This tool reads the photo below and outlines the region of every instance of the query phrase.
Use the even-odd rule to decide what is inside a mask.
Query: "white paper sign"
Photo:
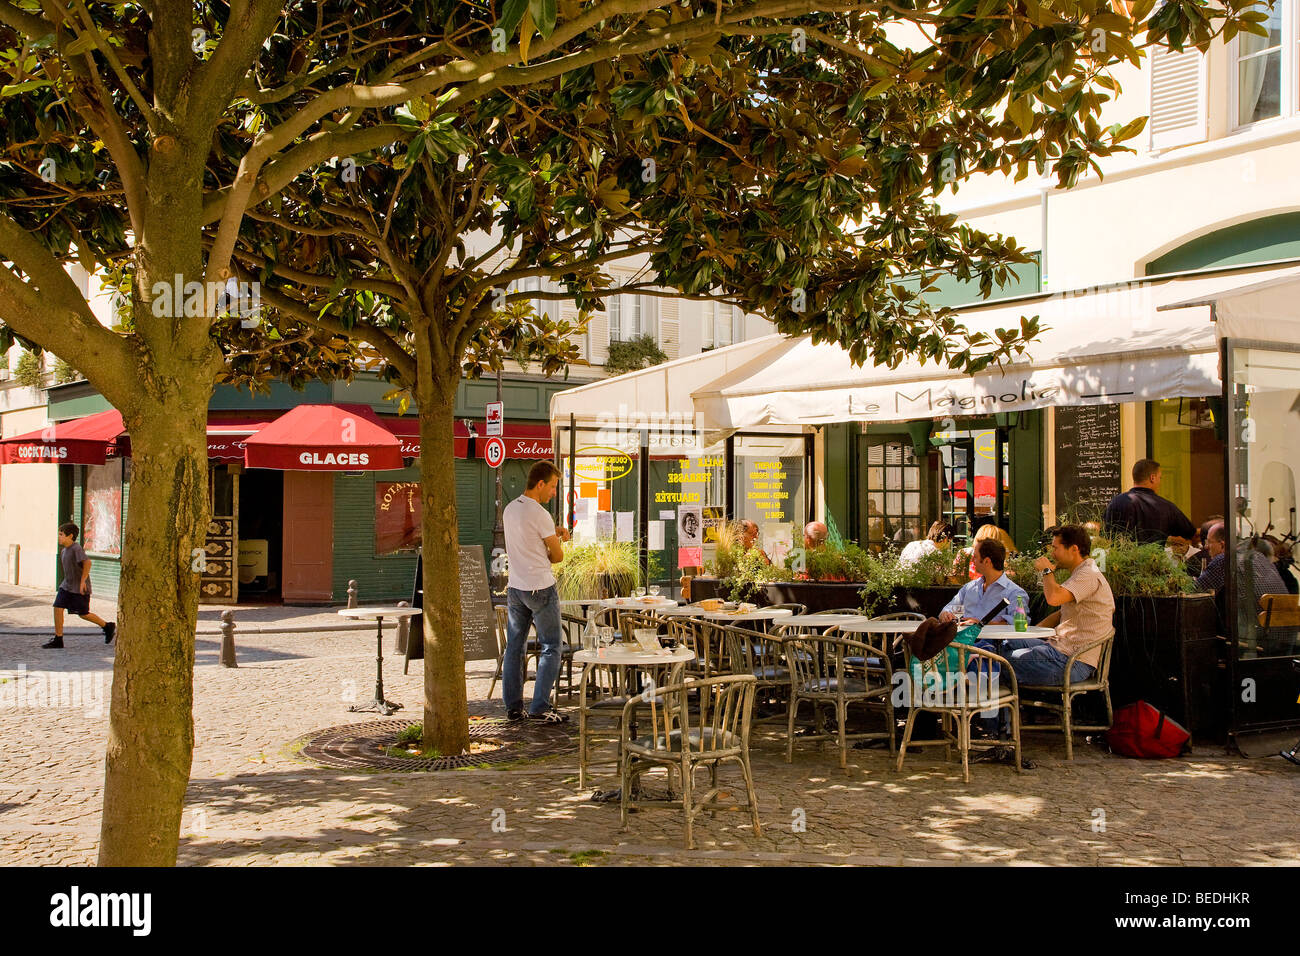
[[[614,533],[614,514],[611,512],[596,512],[596,533],[598,538],[602,540],[607,540],[613,537]]]
[[[671,509],[666,510],[660,510],[659,515],[660,520],[667,521],[675,520],[675,510]]]
[[[648,550],[653,551],[663,550],[665,546],[665,524],[663,520],[648,522]]]
[[[616,540],[620,542],[630,542],[635,539],[634,520],[635,512],[617,512],[616,520],[617,532],[617,536]]]
[[[770,559],[775,563],[782,563],[793,547],[793,525],[789,523],[767,523],[762,526],[761,539],[761,546]]]
[[[696,547],[703,546],[702,506],[683,506],[678,509],[678,548]]]

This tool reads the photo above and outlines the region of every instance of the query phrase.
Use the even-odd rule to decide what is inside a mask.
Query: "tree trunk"
[[[206,416],[211,384],[205,375],[171,379],[174,393],[147,403],[126,422],[131,439],[131,504],[127,520],[119,601],[120,609],[110,715],[99,864],[103,866],[168,866],[176,861],[184,797],[189,779],[194,739],[192,716],[194,649],[200,566],[207,530],[206,457]]]
[[[461,621],[453,427],[457,379],[453,375],[450,384],[436,382],[419,390],[421,449],[422,540],[424,601],[423,616],[425,693],[423,727],[425,748],[435,748],[445,756],[460,755],[469,749],[467,694]]]

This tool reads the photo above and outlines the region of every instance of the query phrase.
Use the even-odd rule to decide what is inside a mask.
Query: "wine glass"
[[[633,589],[633,597],[637,599],[643,598],[646,594],[646,588],[639,586]]]
[[[952,612],[955,620],[959,626],[966,616],[965,606],[959,603],[953,605]]]
[[[599,640],[601,651],[613,645],[615,636],[615,629],[611,626],[603,626],[599,628]]]
[[[648,587],[649,596],[654,597],[659,597],[661,588],[658,584],[653,584]]]

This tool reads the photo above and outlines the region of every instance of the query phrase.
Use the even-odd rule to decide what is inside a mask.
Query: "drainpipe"
[[[1040,193],[1040,291],[1045,292],[1049,290],[1048,266],[1048,201],[1049,187],[1044,187]]]

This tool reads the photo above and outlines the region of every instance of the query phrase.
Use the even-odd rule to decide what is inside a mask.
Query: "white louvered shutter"
[[[1149,132],[1151,149],[1158,150],[1204,141],[1207,137],[1207,76],[1205,55],[1192,47],[1178,54],[1155,45],[1149,50],[1150,90]]]

